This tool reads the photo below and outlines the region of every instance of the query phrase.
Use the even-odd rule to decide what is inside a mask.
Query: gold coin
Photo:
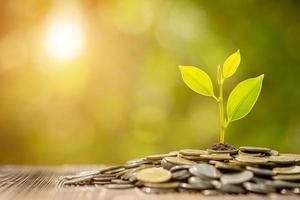
[[[271,149],[270,148],[260,147],[244,146],[243,146],[239,148],[241,151],[248,152],[253,152],[258,153],[256,152],[261,153],[270,153]]]
[[[296,166],[286,167],[281,167],[273,168],[273,172],[277,174],[300,174],[300,166],[294,165]]]
[[[221,154],[212,154],[204,155],[200,155],[201,158],[209,160],[229,160],[234,159],[229,155],[231,154],[223,154],[219,153]]]
[[[137,173],[137,179],[143,182],[154,183],[159,183],[166,182],[171,179],[172,174],[169,171],[162,168],[149,168],[141,170]]]
[[[237,156],[239,157],[234,158],[238,161],[242,163],[258,164],[264,164],[268,163],[268,160],[266,158],[262,157],[258,157],[244,156]]]
[[[180,154],[179,157],[185,159],[195,161],[199,161],[204,160],[199,156],[188,156]]]
[[[164,183],[144,183],[144,186],[154,188],[178,188],[180,183],[178,182],[166,182]]]
[[[255,153],[250,153],[244,152],[240,150],[239,150],[238,154],[241,156],[245,156],[260,157],[264,157],[265,155],[265,153],[259,153],[261,152]]]
[[[243,169],[243,168],[233,163],[227,162],[222,162],[218,161],[212,160],[208,163],[211,164],[215,165],[216,168],[219,169],[231,170],[238,171],[242,171]]]
[[[167,157],[163,158],[168,162],[176,165],[189,165],[196,164],[196,162],[189,160],[179,157]]]
[[[203,150],[193,149],[182,149],[184,150],[180,150],[179,153],[186,156],[197,156],[208,154],[208,152]]]
[[[278,156],[269,156],[267,159],[272,162],[274,163],[281,164],[294,164],[296,162],[296,158],[295,157],[280,155]]]
[[[154,154],[156,155],[151,155],[146,157],[147,160],[160,160],[164,158],[165,157],[173,157],[178,155],[175,154]]]
[[[296,154],[284,153],[280,153],[280,156],[286,156],[295,158],[296,162],[300,162],[300,154]]]
[[[300,174],[282,174],[274,176],[273,175],[273,179],[278,180],[294,181],[299,181],[300,179]]]
[[[228,150],[219,150],[207,149],[207,152],[210,154],[236,154],[238,151],[238,149]]]

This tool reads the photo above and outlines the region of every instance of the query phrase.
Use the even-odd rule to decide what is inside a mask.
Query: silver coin
[[[193,177],[188,178],[187,182],[190,184],[195,184],[204,182],[208,182],[211,180],[209,179],[195,176],[191,176]]]
[[[104,186],[106,187],[104,188],[111,189],[127,189],[132,188],[135,186],[131,184],[108,184]]]
[[[256,175],[261,176],[272,176],[276,174],[270,169],[264,168],[259,168],[250,166],[246,166],[246,169],[252,172]]]
[[[208,190],[203,190],[201,193],[206,196],[213,196],[222,194],[222,192],[218,190],[212,189],[206,189]]]
[[[131,182],[129,181],[118,179],[112,179],[111,181],[112,183],[121,184],[131,184]]]
[[[170,169],[171,172],[174,172],[180,170],[189,169],[190,167],[190,165],[177,165],[171,168]]]
[[[116,177],[93,177],[93,179],[92,177],[93,181],[110,181]]]
[[[102,185],[111,184],[111,181],[93,181],[92,183],[96,185]]]
[[[87,175],[89,176],[84,176],[68,180],[64,182],[65,185],[74,184],[75,184],[86,182],[90,182],[91,181],[93,177],[92,175]]]
[[[264,183],[267,185],[275,188],[300,188],[300,183],[296,182],[285,181],[279,180],[268,180]]]
[[[165,193],[176,192],[176,190],[172,189],[166,189],[158,188],[142,187],[141,190],[146,193],[156,193],[154,194],[159,193]]]
[[[228,193],[236,193],[234,194],[242,193],[246,193],[246,190],[240,185],[227,184],[223,184],[220,182],[215,180],[211,183],[218,189],[223,192]]]
[[[293,190],[287,189],[281,189],[280,192],[280,194],[285,195],[293,195],[294,194]]]
[[[190,177],[191,175],[188,170],[181,170],[173,172],[172,173],[172,179],[175,180],[184,180]]]
[[[186,183],[182,183],[180,184],[180,188],[188,189],[193,190],[200,190],[209,189],[213,188],[213,185],[211,183],[207,182],[201,182],[203,183],[192,184]]]
[[[294,188],[293,191],[294,194],[300,194],[300,187],[298,188]]]
[[[196,176],[202,177],[215,178],[219,178],[221,175],[220,171],[218,170],[213,166],[205,163],[200,163],[202,164],[197,164],[190,167],[189,170],[190,173]]]
[[[240,172],[232,174],[226,174],[222,175],[220,179],[222,184],[239,184],[243,183],[252,179],[253,175],[254,174],[250,171],[243,171],[241,172]]]
[[[163,168],[168,170],[174,167],[175,165],[169,162],[164,159],[161,160],[161,165]]]
[[[83,171],[73,175],[69,175],[62,177],[65,179],[71,179],[83,177],[95,175],[99,174],[101,172],[98,170],[91,170],[87,171]]]
[[[275,189],[274,188],[262,183],[255,183],[247,182],[242,185],[246,188],[245,189],[251,192],[263,194],[267,194],[270,193],[275,192]]]

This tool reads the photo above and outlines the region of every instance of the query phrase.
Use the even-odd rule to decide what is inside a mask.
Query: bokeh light
[[[50,56],[58,60],[60,60],[65,61],[70,60],[79,55],[82,49],[83,43],[85,38],[82,27],[81,27],[79,23],[74,20],[69,19],[71,20],[58,20],[53,22],[49,27],[46,33],[45,44],[48,52]]]

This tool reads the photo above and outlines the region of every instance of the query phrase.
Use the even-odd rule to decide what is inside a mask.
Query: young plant
[[[238,120],[246,116],[250,112],[257,100],[261,90],[264,74],[257,77],[248,79],[241,82],[236,86],[230,94],[227,103],[227,108],[225,112],[225,105],[223,91],[223,87],[225,80],[233,75],[236,71],[240,63],[240,54],[239,49],[238,51],[229,56],[225,61],[223,67],[217,66],[217,80],[219,88],[218,97],[214,94],[213,85],[211,80],[207,73],[200,69],[196,67],[190,66],[179,66],[183,79],[187,86],[194,91],[205,96],[211,97],[217,101],[219,107],[220,123],[220,143],[224,144],[225,140],[225,135],[226,129],[231,122]]]

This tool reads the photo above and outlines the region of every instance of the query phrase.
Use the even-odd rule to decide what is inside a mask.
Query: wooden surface
[[[299,200],[300,196],[290,195],[292,196],[285,196],[273,194],[267,196],[251,194],[243,195],[231,195],[209,196],[204,196],[198,193],[194,193],[190,194],[186,193],[175,193],[155,195],[153,194],[145,194],[138,189],[116,190],[107,190],[100,186],[99,187],[89,186],[82,186],[63,188],[58,186],[57,181],[60,176],[67,174],[71,174],[81,170],[99,169],[99,166],[79,166],[41,167],[19,166],[2,166],[0,169],[0,199],[61,199],[65,200],[72,199],[94,199],[117,200],[133,200],[137,199],[148,200],[182,200],[186,199],[191,200],[208,199],[215,200],[232,200],[236,199],[243,200],[259,200],[272,199],[277,200],[285,199],[290,200],[295,199]]]

